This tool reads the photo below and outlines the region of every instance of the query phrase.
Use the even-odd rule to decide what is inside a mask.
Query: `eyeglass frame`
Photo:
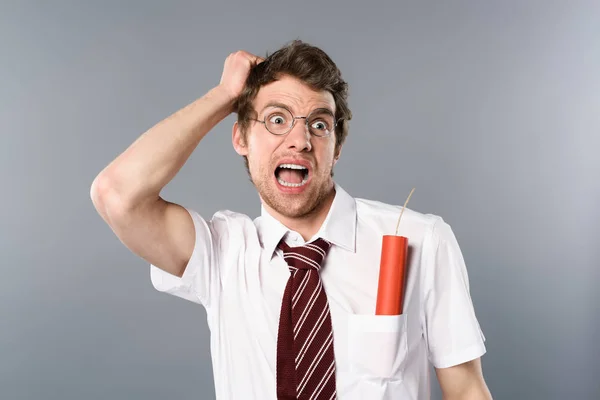
[[[292,121],[291,125],[288,130],[283,133],[274,133],[267,127],[266,123],[266,119],[260,120],[253,118],[247,118],[250,120],[263,124],[266,130],[271,134],[275,136],[284,136],[293,130],[297,120],[304,118],[305,122],[304,124],[307,131],[313,136],[322,138],[331,136],[331,132],[335,133],[338,123],[345,118],[341,117],[337,120],[335,120],[335,115],[327,108],[316,108],[311,111],[307,116],[295,116],[292,111],[287,108],[281,105],[277,105],[272,107],[274,107],[283,109],[289,113],[292,117]],[[331,114],[334,118],[334,123],[332,129],[328,134],[320,136],[313,133],[312,132],[308,124],[309,118],[314,112],[319,110],[323,110]]]

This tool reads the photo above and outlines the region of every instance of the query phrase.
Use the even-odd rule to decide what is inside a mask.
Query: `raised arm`
[[[125,246],[149,263],[177,276],[181,276],[194,248],[195,234],[192,220],[185,208],[160,198],[160,192],[170,182],[183,166],[203,137],[217,124],[230,114],[235,100],[243,88],[250,68],[263,59],[243,51],[237,51],[226,59],[220,84],[198,99],[157,124],[140,136],[122,153],[99,173],[92,183],[90,194],[95,208]]]

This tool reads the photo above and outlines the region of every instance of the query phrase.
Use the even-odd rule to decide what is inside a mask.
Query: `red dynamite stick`
[[[378,289],[376,307],[376,315],[399,315],[403,313],[403,308],[404,292],[406,277],[406,265],[408,246],[408,238],[397,234],[402,215],[415,189],[413,187],[406,201],[398,219],[396,230],[396,235],[384,235],[382,242]]]
[[[381,256],[378,291],[377,296],[376,315],[401,315],[403,309],[404,289],[406,274],[406,258],[408,246],[408,239],[402,236],[386,235],[383,238]]]

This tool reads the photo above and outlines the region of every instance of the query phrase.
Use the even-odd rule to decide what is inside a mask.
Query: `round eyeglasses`
[[[263,124],[271,134],[279,136],[289,133],[293,128],[297,119],[304,119],[306,127],[311,134],[318,137],[325,137],[330,135],[335,129],[339,121],[336,121],[334,116],[330,110],[325,108],[319,108],[314,110],[306,117],[295,116],[287,109],[283,107],[271,107],[266,110],[262,121],[257,119],[249,118],[252,120]]]

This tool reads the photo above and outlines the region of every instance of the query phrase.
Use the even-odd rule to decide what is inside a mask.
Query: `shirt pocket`
[[[350,372],[354,375],[366,379],[402,382],[408,348],[407,337],[407,314],[395,315],[370,315],[350,314],[348,318],[348,357]]]

